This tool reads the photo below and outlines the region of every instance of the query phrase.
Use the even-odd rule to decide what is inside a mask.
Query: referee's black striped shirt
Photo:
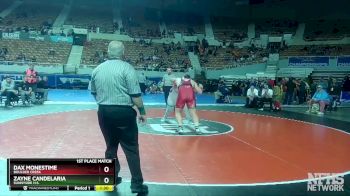
[[[93,70],[91,80],[89,87],[91,93],[96,95],[96,101],[98,105],[127,105],[132,106],[133,104],[130,96],[141,96],[141,91],[139,85],[138,78],[135,70],[132,65],[128,63],[118,59],[113,60],[108,60],[97,67]]]

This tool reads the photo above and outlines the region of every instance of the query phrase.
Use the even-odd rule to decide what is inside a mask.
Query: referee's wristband
[[[138,109],[141,115],[146,115],[145,109],[142,105],[142,107],[138,107]]]

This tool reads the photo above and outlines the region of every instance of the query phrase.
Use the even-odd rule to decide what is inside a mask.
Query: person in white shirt
[[[172,88],[174,80],[176,79],[175,75],[172,73],[172,69],[169,67],[166,72],[167,72],[163,77],[162,81],[163,83],[163,89],[165,100],[166,105],[168,104],[167,102],[170,91],[171,87]]]
[[[1,83],[0,94],[0,96],[6,96],[5,107],[9,107],[8,106],[12,107],[11,101],[12,102],[17,96],[19,91],[15,90],[15,82],[11,77],[7,76]]]
[[[147,89],[146,83],[147,79],[144,73],[143,72],[138,75],[138,79],[141,91],[143,95],[146,95],[146,87]]]
[[[259,102],[258,106],[259,110],[263,111],[264,102],[265,104],[267,101],[270,105],[270,111],[274,110],[273,109],[272,105],[273,101],[272,100],[273,94],[273,90],[266,84],[265,84],[261,92],[261,96],[259,98]]]
[[[161,122],[165,122],[172,111],[175,111],[176,101],[178,97],[178,87],[181,83],[181,78],[176,78],[173,83],[173,86],[170,91],[169,94],[168,98],[165,112],[163,117],[161,120]],[[191,116],[187,107],[186,105],[184,109],[184,110],[186,118],[185,124],[188,124],[192,122]]]
[[[253,108],[257,106],[258,94],[258,90],[252,85],[247,91],[246,106],[246,107]]]

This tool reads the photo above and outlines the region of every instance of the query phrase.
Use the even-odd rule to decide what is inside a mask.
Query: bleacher
[[[261,50],[253,53],[253,54],[249,52],[247,48],[238,49],[222,48],[218,48],[216,54],[216,56],[212,55],[206,55],[200,56],[201,65],[206,68],[209,69],[217,69],[230,68],[243,66],[261,62],[263,61],[263,56],[266,55],[264,50]]]
[[[189,63],[188,55],[182,50],[176,50],[178,49],[171,50],[169,56],[164,49],[164,45],[160,44],[156,44],[154,43],[150,46],[142,46],[138,43],[132,42],[124,42],[125,46],[125,56],[127,60],[135,63],[137,69],[150,70],[164,70],[169,66],[177,70],[186,71],[184,70],[188,68],[183,66],[180,62],[185,61]],[[144,58],[150,58],[151,60],[146,60],[143,62],[138,61],[141,52]],[[153,56],[155,56],[157,60],[153,60]],[[165,45],[167,47],[170,45]]]
[[[63,3],[59,2],[54,2],[46,3],[33,1],[26,1],[17,8],[9,15],[2,20],[2,26],[14,29],[26,27],[29,30],[33,30],[40,31],[44,25],[48,26],[53,24],[56,18],[59,14],[63,7]]]
[[[172,33],[173,32],[181,33],[184,35],[191,36],[197,34],[205,34],[205,27],[203,19],[203,16],[198,15],[194,14],[178,12],[168,10],[163,12],[163,18],[166,24],[168,32]]]
[[[151,38],[160,38],[162,37],[159,26],[159,21],[157,13],[157,10],[153,9],[147,9],[139,7],[126,7],[126,8],[122,10],[122,14],[123,26],[127,34],[131,36],[131,37],[142,38],[140,37],[146,38],[144,37]]]
[[[248,23],[243,22],[233,18],[223,17],[213,17],[211,18],[211,22],[213,29],[214,35],[217,40],[222,41],[228,42],[231,41],[237,42],[242,41],[248,38],[247,35],[248,27]]]
[[[82,64],[87,65],[95,65],[93,66],[100,64],[98,63],[99,61],[100,55],[103,55],[103,52],[107,52],[108,45],[110,41],[106,40],[93,40],[89,42],[86,42],[83,49],[82,60]]]
[[[5,61],[12,61],[23,62],[23,58],[18,58],[21,53],[25,56],[25,61],[33,61],[33,58],[35,58],[35,62],[42,63],[66,64],[70,53],[71,45],[66,43],[57,43],[42,41],[35,41],[13,40],[0,40],[0,48],[8,48],[8,55],[6,55]],[[54,51],[54,54],[49,55],[49,51]]]
[[[90,31],[96,32],[98,27],[99,28],[99,32],[104,33],[114,33],[113,20],[112,4],[106,3],[106,5],[97,6],[87,5],[83,6],[78,2],[80,1],[73,1],[74,5],[66,21],[65,22],[66,25],[72,25],[77,28],[84,28],[89,30]]]
[[[321,20],[317,20],[307,21],[305,29],[304,38],[306,41],[321,40],[338,40],[344,38],[344,36],[350,36],[350,29],[349,20],[327,20],[319,19]]]
[[[161,70],[165,69],[169,66],[174,66],[176,63],[176,61],[184,61],[184,60],[189,62],[187,54],[185,54],[180,50],[172,50],[169,55],[166,54],[162,44],[157,44],[153,43],[149,46],[150,45],[143,45],[141,46],[139,42],[123,42],[125,46],[125,59],[133,65],[134,65],[136,69],[149,70]],[[99,60],[104,61],[101,59],[97,55],[96,57],[96,53],[100,55],[103,59],[103,52],[106,52],[110,41],[106,40],[92,40],[85,45],[83,50],[82,63],[83,65],[94,66],[98,65]],[[184,71],[186,68],[181,65],[173,68]],[[149,60],[140,61],[140,55],[142,53],[143,57]],[[154,55],[157,58],[152,59]],[[155,52],[157,49],[157,53]]]
[[[344,77],[350,74],[350,71],[340,70],[314,70],[311,75],[312,79],[317,83],[321,78],[327,78],[331,76],[333,78],[334,78],[339,82],[343,81]]]
[[[301,78],[305,78],[309,76],[314,70],[313,68],[280,68],[277,72],[276,76],[279,77],[286,77]]]
[[[255,26],[256,32],[256,36],[259,37],[261,33],[262,34],[267,34],[271,36],[280,36],[284,34],[292,34],[294,35],[298,26],[298,22],[293,20],[285,19],[267,19],[269,20],[257,21],[256,20]]]
[[[350,45],[323,45],[325,46],[319,45],[312,45],[310,46],[289,46],[288,49],[282,50],[280,53],[280,57],[297,56],[339,56],[350,55]]]

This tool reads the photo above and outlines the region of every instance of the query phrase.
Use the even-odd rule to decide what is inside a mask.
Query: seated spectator
[[[23,105],[31,105],[34,101],[35,103],[35,94],[31,87],[27,86],[25,83],[25,77],[24,79],[23,77],[24,81],[19,83],[16,85],[16,89],[18,92],[18,94],[21,98]]]
[[[31,59],[31,62],[36,62],[37,60],[35,56],[34,55]]]
[[[8,106],[12,107],[12,106],[11,102],[15,100],[17,97],[18,93],[19,92],[15,90],[15,83],[13,79],[9,77],[8,77],[4,79],[1,84],[1,88],[0,92],[1,96],[6,96],[5,107],[9,107]]]
[[[21,53],[17,55],[16,60],[25,61],[26,59],[25,55],[21,52],[19,52]]]
[[[258,95],[258,91],[253,85],[247,90],[246,107],[251,108],[255,108],[257,105]]]
[[[228,97],[230,93],[230,91],[225,84],[224,81],[220,81],[218,85],[218,89],[217,90],[214,94],[215,95],[216,103],[229,103],[230,101],[229,97]]]
[[[54,57],[55,55],[55,50],[52,48],[50,48],[48,52],[48,56],[52,55],[50,56]]]
[[[329,86],[328,84],[328,89],[329,95],[330,95],[332,99],[330,104],[332,109],[335,110],[337,109],[337,106],[340,102],[339,98],[340,100],[341,88],[339,84],[338,85],[335,78],[331,78],[332,82],[330,82]]]
[[[39,80],[37,84],[37,88],[35,92],[39,93],[43,100],[43,101],[47,101],[48,93],[48,80],[47,76],[43,76],[41,79],[40,75],[38,78]]]
[[[234,96],[240,96],[241,95],[241,91],[239,90],[241,90],[239,86],[239,84],[236,80],[235,82],[233,82],[231,87],[231,91]]]
[[[273,108],[272,105],[273,90],[272,89],[268,87],[269,86],[265,84],[261,92],[261,97],[260,95],[258,100],[259,104],[258,107],[260,111],[264,111],[263,110],[264,103],[268,102],[270,105],[270,110],[271,112]]]
[[[309,102],[309,109],[305,112],[310,113],[311,111],[312,105],[315,104],[319,104],[319,108],[320,108],[318,112],[316,113],[319,115],[324,115],[324,110],[326,105],[329,105],[330,101],[330,97],[328,93],[325,91],[321,85],[318,85],[317,88],[317,90],[310,101]]]
[[[223,96],[220,92],[219,90],[218,90],[214,92],[215,102],[216,103],[224,103],[224,99],[222,98]]]
[[[0,59],[5,60],[6,60],[6,50],[5,52],[4,48],[0,48]]]

